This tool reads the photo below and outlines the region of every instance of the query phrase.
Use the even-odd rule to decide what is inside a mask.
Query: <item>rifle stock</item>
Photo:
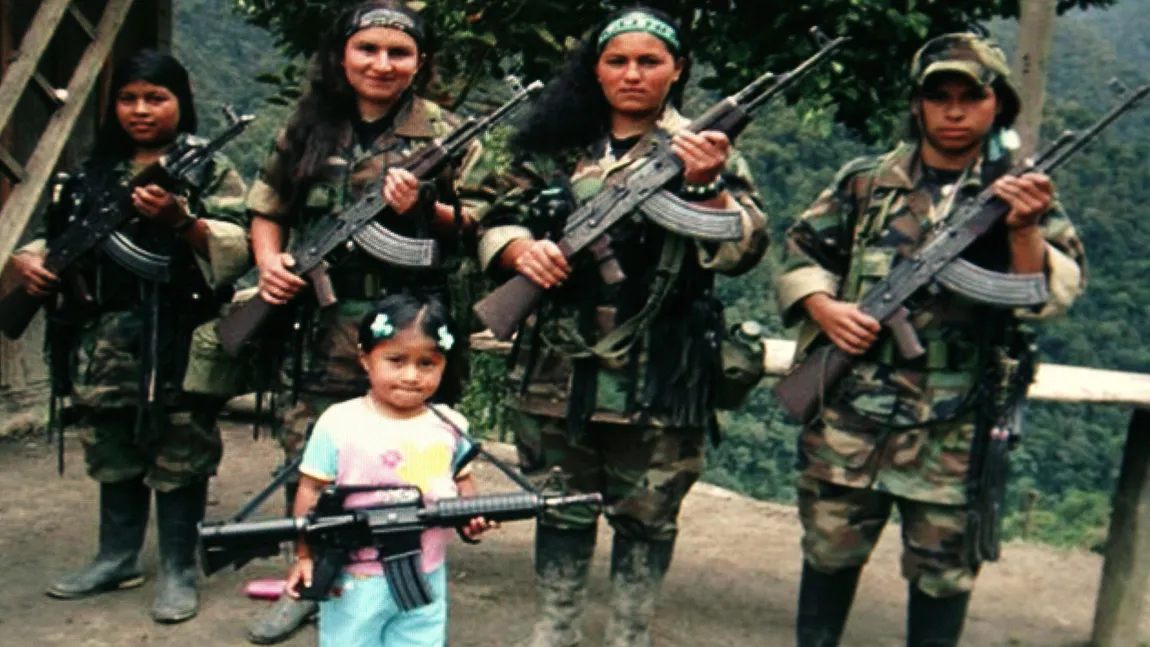
[[[506,340],[510,338],[521,322],[529,316],[543,296],[544,290],[525,276],[518,274],[516,276],[491,292],[483,299],[475,304],[474,309],[477,315],[489,328],[497,339]]]
[[[44,303],[46,299],[29,295],[22,286],[16,286],[0,300],[0,330],[10,339],[16,340],[21,336]]]
[[[809,353],[804,361],[776,383],[773,391],[784,412],[793,420],[805,424],[815,418],[821,407],[824,393],[841,379],[849,369],[853,361],[850,355],[829,343]]]
[[[225,351],[234,357],[238,355],[247,342],[269,317],[277,306],[267,302],[260,295],[256,295],[217,323],[217,331],[221,344]]]

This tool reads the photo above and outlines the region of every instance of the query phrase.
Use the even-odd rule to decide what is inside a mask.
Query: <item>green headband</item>
[[[622,16],[608,24],[601,32],[597,44],[598,48],[601,52],[609,40],[623,33],[636,32],[643,32],[654,36],[665,42],[672,49],[677,53],[681,48],[677,31],[672,25],[652,15],[640,12],[632,12]]]

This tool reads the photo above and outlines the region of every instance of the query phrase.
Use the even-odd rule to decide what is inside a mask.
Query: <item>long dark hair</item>
[[[436,41],[429,22],[400,2],[393,0],[379,0],[350,7],[341,12],[323,38],[310,64],[307,89],[299,101],[287,125],[283,141],[276,143],[279,148],[278,163],[268,171],[267,181],[282,199],[292,201],[300,189],[307,186],[318,177],[325,162],[348,137],[348,125],[359,117],[355,92],[349,83],[342,65],[346,43],[358,18],[371,9],[389,9],[403,13],[412,19],[423,36],[417,43],[419,55],[423,56],[423,64],[407,92],[421,93],[433,78]]]
[[[619,17],[634,12],[647,13],[677,28],[682,46],[676,52],[668,45],[675,57],[684,59],[685,65],[679,80],[671,87],[669,98],[671,104],[677,107],[681,102],[683,90],[690,76],[691,61],[689,44],[683,40],[683,33],[673,18],[665,12],[645,6],[631,6],[613,12],[589,33],[569,56],[559,75],[548,83],[523,124],[512,140],[513,149],[521,153],[552,153],[584,148],[601,140],[608,135],[610,119],[610,107],[595,74],[600,52],[598,44],[599,36],[605,27]]]
[[[133,156],[137,146],[119,122],[116,109],[119,92],[125,86],[136,81],[143,81],[166,88],[174,94],[178,102],[179,110],[178,133],[195,134],[197,127],[197,119],[189,75],[183,65],[175,58],[152,49],[141,49],[119,62],[114,69],[104,115],[89,162],[89,168],[95,171],[108,170],[117,163]]]
[[[416,325],[423,335],[437,342],[438,349],[445,357],[444,374],[431,401],[452,405],[457,402],[462,393],[462,382],[465,341],[457,336],[466,333],[455,325],[446,303],[439,297],[417,291],[403,291],[383,297],[361,322],[358,331],[358,342],[362,353],[367,354],[381,341]],[[374,329],[377,319],[384,315],[391,332],[377,336]]]

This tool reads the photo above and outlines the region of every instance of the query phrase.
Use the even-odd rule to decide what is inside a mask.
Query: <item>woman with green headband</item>
[[[671,560],[681,502],[702,470],[706,438],[717,434],[713,389],[720,364],[717,341],[724,335],[721,303],[713,295],[715,273],[742,274],[757,263],[766,249],[765,223],[747,169],[722,132],[687,132],[688,121],[672,107],[689,73],[687,45],[669,17],[655,10],[636,8],[616,13],[585,39],[560,75],[546,88],[511,145],[517,163],[493,183],[500,197],[480,214],[480,263],[498,280],[520,273],[548,291],[543,304],[518,334],[511,375],[516,390],[508,414],[525,472],[543,474],[559,467],[569,490],[604,494],[606,518],[615,531],[611,553],[611,611],[604,640],[588,643],[610,647],[647,646],[657,595]],[[637,216],[610,231],[610,250],[627,278],[605,285],[594,260],[578,257],[569,263],[555,243],[571,210],[595,196],[610,181],[643,159],[652,141],[666,136],[686,167],[680,183],[670,188],[695,204],[740,211],[744,234],[740,241],[705,245],[674,235]],[[595,545],[598,510],[572,507],[544,515],[537,526],[535,560],[542,609],[529,641],[529,647],[569,647],[580,642],[587,573]]]

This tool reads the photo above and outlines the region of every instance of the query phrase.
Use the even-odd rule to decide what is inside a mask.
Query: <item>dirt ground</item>
[[[220,573],[203,583],[203,604],[198,618],[176,626],[156,626],[148,616],[156,561],[152,531],[142,560],[150,581],[141,588],[77,601],[54,601],[42,594],[51,576],[90,557],[95,543],[97,487],[84,476],[77,441],[69,437],[67,471],[61,479],[55,475],[55,456],[40,437],[0,444],[0,555],[0,645],[50,647],[118,647],[134,645],[185,647],[244,645],[243,628],[267,603],[245,599],[239,589],[248,578],[276,576],[284,571],[281,561],[254,563],[242,571]],[[670,647],[792,644],[794,607],[800,566],[798,521],[794,509],[750,500],[710,486],[697,486],[685,503],[681,538],[655,627],[656,645]],[[1002,561],[983,570],[972,606],[963,645],[984,647],[1009,646],[1078,647],[1088,640],[1101,564],[1100,557],[1082,552],[1062,552],[1039,546],[1016,544],[1007,547]],[[526,634],[533,620],[532,523],[508,524],[476,546],[456,545],[451,556],[451,647],[510,645]],[[905,587],[898,573],[898,533],[889,529],[864,577],[843,647],[882,647],[902,645]],[[226,457],[215,489],[220,502],[208,509],[210,519],[228,516],[266,482],[277,456],[270,441],[252,442],[245,425],[226,426]],[[586,625],[589,647],[598,644],[604,626],[608,535],[604,529],[591,583],[591,602]],[[485,492],[510,489],[492,468],[479,470]],[[314,645],[314,629],[306,627],[286,645]],[[267,505],[270,516],[281,499]],[[1143,627],[1150,634],[1150,616]]]

